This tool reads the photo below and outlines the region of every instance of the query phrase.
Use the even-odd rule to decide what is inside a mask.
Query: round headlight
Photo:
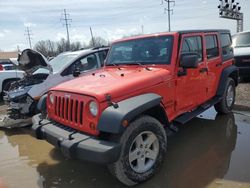
[[[54,102],[54,95],[52,94],[50,94],[49,99],[50,99],[50,103],[53,104]]]
[[[89,109],[90,113],[94,116],[97,116],[98,112],[98,107],[96,102],[92,101],[89,103]]]

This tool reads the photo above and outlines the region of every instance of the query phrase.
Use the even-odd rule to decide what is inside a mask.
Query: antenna
[[[243,13],[239,11],[241,11],[241,6],[239,6],[239,2],[237,2],[234,0],[218,0],[220,1],[220,5],[218,6],[219,12],[219,17],[221,18],[225,18],[235,20],[237,21],[237,25],[236,29],[238,33],[239,32],[243,31]]]

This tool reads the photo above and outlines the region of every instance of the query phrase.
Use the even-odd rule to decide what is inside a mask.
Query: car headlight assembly
[[[49,96],[50,103],[53,104],[54,104],[54,96],[55,95],[51,94]]]
[[[27,94],[32,87],[33,86],[26,86],[28,87],[19,88],[15,90],[9,92],[8,94],[10,99],[13,99],[17,97],[21,97]]]
[[[97,116],[98,112],[98,107],[96,102],[95,101],[91,101],[89,104],[89,110],[92,116],[93,115],[95,118]]]

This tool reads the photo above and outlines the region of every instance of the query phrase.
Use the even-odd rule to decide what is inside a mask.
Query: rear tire
[[[164,158],[166,152],[167,140],[166,134],[162,124],[154,118],[150,116],[145,115],[138,118],[130,124],[118,141],[122,144],[121,154],[118,161],[108,166],[109,169],[112,175],[114,175],[119,181],[128,186],[132,186],[145,181],[152,177],[159,169]]]
[[[224,91],[222,100],[214,106],[216,111],[221,114],[227,114],[231,112],[233,108],[235,101],[235,83],[233,79],[232,78],[228,78],[226,82],[226,84],[225,91]]]

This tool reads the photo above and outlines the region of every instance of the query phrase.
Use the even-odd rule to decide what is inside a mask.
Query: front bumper
[[[244,78],[250,77],[250,67],[239,67],[239,76],[242,77],[246,77]]]
[[[44,139],[48,141],[48,142],[61,150],[63,154],[66,158],[70,158],[84,160],[98,163],[103,164],[108,164],[116,162],[120,156],[121,146],[119,143],[112,142],[103,140],[81,133],[80,133],[75,130],[59,124],[46,120],[41,119],[41,114],[39,114],[34,116],[32,120],[33,124],[32,128],[32,132],[35,137],[39,139]]]

